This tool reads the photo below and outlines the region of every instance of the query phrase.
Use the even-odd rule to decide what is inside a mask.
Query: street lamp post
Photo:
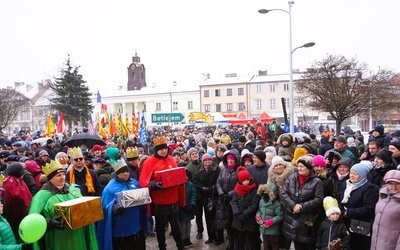
[[[82,119],[82,112],[83,110],[82,109],[78,109],[80,118],[80,125],[83,132]]]
[[[291,15],[291,8],[294,3],[294,1],[288,1],[289,9],[289,11],[288,11],[281,9],[261,9],[257,11],[262,14],[266,14],[270,12],[271,11],[282,11],[288,14],[289,16],[289,74],[290,78],[289,83],[289,90],[290,96],[289,95],[290,126],[290,132],[293,136],[294,132],[294,99],[293,78],[293,72],[292,59],[292,55],[294,51],[300,48],[304,48],[311,47],[315,45],[313,42],[307,43],[292,50],[292,36]]]

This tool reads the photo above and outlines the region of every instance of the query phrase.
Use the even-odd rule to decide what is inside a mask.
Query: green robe
[[[98,246],[94,226],[95,225],[92,224],[73,230],[66,228],[63,230],[52,229],[48,228],[44,236],[39,242],[35,242],[34,247],[35,250],[42,249],[63,250],[82,249],[97,250]],[[30,205],[29,214],[34,213],[42,214],[47,219],[55,218],[54,204],[81,197],[81,193],[74,187],[70,185],[68,194],[62,194],[58,193],[52,194],[51,190],[41,189],[33,198]]]

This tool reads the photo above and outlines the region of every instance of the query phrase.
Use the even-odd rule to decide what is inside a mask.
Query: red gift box
[[[187,182],[186,171],[185,173],[185,168],[179,167],[175,168],[172,168],[164,170],[162,170],[154,172],[155,176],[155,179],[161,182],[163,187],[166,188],[174,186],[177,186],[181,184],[185,184]]]

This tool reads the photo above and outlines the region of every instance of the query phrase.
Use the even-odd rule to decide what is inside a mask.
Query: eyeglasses
[[[82,158],[75,158],[74,161],[82,161],[84,159]]]

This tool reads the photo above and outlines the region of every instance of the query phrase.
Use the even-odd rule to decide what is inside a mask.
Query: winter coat
[[[186,206],[180,209],[179,212],[179,221],[183,221],[186,222],[190,221],[194,219],[196,202],[196,189],[193,183],[189,181],[188,181],[185,186],[185,190]]]
[[[318,229],[314,227],[319,207],[322,206],[322,202],[324,197],[323,190],[323,185],[320,179],[312,172],[308,180],[303,185],[302,189],[300,191],[299,188],[298,173],[295,173],[290,176],[285,183],[282,190],[282,197],[285,204],[285,213],[283,225],[283,232],[288,239],[302,243],[313,244],[315,241],[316,234]],[[302,208],[301,212],[297,214],[292,213],[293,209],[296,204],[300,204]]]
[[[378,137],[375,137],[371,135],[368,140],[368,144],[372,141],[377,141],[382,148],[386,148],[387,149],[389,145],[391,140],[390,137],[385,134],[383,134]],[[367,145],[364,152],[366,152],[368,151],[368,147]]]
[[[270,167],[268,170],[268,178],[267,182],[270,182],[276,184],[278,189],[277,196],[278,201],[280,201],[282,205],[284,205],[283,202],[282,196],[281,195],[283,186],[289,176],[295,172],[297,172],[297,171],[292,163],[286,162],[285,168],[281,174],[279,175],[275,173],[273,167]]]
[[[25,170],[24,169],[24,173],[22,177],[23,180],[26,184],[32,196],[34,196],[39,190],[34,179],[32,175],[29,171]]]
[[[260,216],[263,221],[269,219],[273,219],[273,224],[268,227],[264,227],[263,225],[259,225],[259,229],[262,235],[279,235],[280,227],[281,223],[283,219],[283,209],[279,201],[277,200],[278,196],[278,187],[273,183],[269,183],[262,185],[260,185],[258,189],[257,194],[261,196],[259,203],[258,212],[257,210],[256,216]]]
[[[316,243],[316,249],[321,249],[326,250],[329,244],[329,243],[336,239],[340,238],[342,241],[342,249],[345,250],[350,250],[350,238],[349,233],[346,226],[345,225],[341,220],[336,221],[332,221],[327,218],[326,218],[322,223],[318,231],[318,233]]]
[[[21,248],[21,244],[17,244],[13,233],[9,224],[5,218],[0,215],[0,247],[1,249],[12,250],[20,250]]]
[[[101,169],[96,172],[101,185],[104,187],[108,184],[109,181],[113,178],[112,173],[113,173],[113,169],[109,162],[106,162],[101,168]],[[129,168],[128,169],[129,171]]]
[[[383,180],[383,179],[385,175],[389,170],[393,170],[397,168],[396,167],[394,164],[388,164],[380,168],[375,168],[371,169],[367,176],[368,181],[376,185],[380,188],[386,183]]]
[[[281,156],[283,160],[288,161],[286,162],[290,162],[292,161],[295,149],[295,147],[293,143],[292,145],[286,146],[280,145],[279,149],[278,150],[278,156]]]
[[[260,184],[265,184],[267,183],[268,175],[268,169],[270,168],[269,164],[264,164],[264,165],[260,167],[258,166],[252,165],[247,168],[247,170],[250,174],[252,176],[253,180],[257,186],[257,189]]]
[[[337,199],[338,201],[339,199],[339,193],[340,189],[344,182],[349,179],[349,173],[344,179],[340,180],[339,179],[337,174],[337,170],[339,165],[336,165],[332,170],[330,176],[329,175],[330,182],[332,186],[333,195],[332,197]],[[350,161],[351,161],[351,159],[347,159]],[[325,196],[327,196],[326,194]]]
[[[382,249],[391,250],[400,249],[400,226],[399,228],[400,221],[400,193],[395,194],[391,196],[387,187],[381,188],[379,194],[379,200],[376,205],[375,210],[375,218],[373,228],[371,243],[371,250],[378,250]]]
[[[318,149],[318,154],[324,156],[326,152],[332,149],[332,147],[329,143],[329,139],[326,137],[321,137],[321,144]]]
[[[203,200],[204,205],[205,203],[209,197],[210,198],[214,197],[214,199],[218,199],[218,195],[216,189],[216,183],[220,173],[221,169],[214,164],[208,169],[210,170],[206,171],[203,166],[199,171],[198,179],[199,178],[196,188],[197,192],[202,194],[201,195]],[[205,190],[203,190],[203,187],[208,188]]]
[[[255,220],[255,216],[258,208],[260,198],[257,194],[257,189],[255,188],[244,196],[241,196],[235,192],[233,194],[232,199],[230,203],[232,208],[233,218],[232,228],[233,228],[239,231],[258,232],[258,226]],[[244,214],[244,219],[242,222],[239,218],[238,214]]]
[[[42,171],[40,167],[36,162],[32,160],[29,160],[24,162],[27,170],[28,171],[31,173],[37,187],[39,190],[43,185],[44,184],[40,182],[40,178],[42,175]]]

